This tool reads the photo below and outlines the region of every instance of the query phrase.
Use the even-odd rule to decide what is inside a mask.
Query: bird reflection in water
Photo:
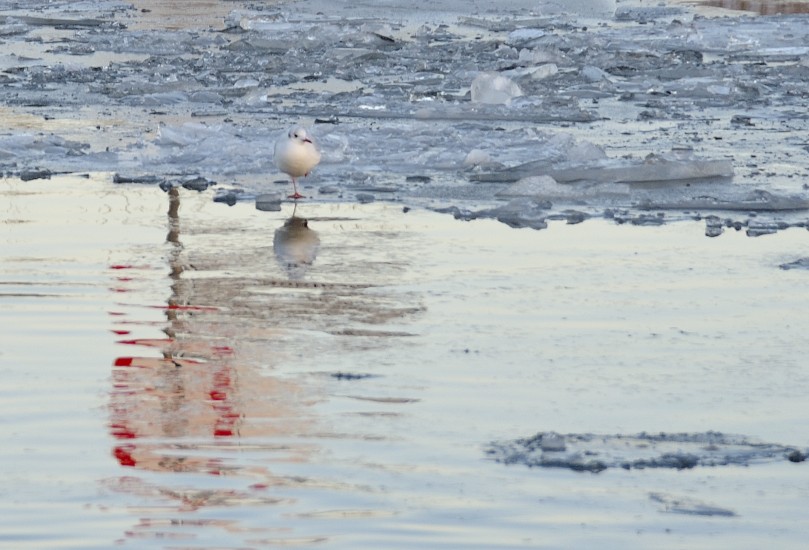
[[[278,263],[285,272],[290,280],[295,281],[302,280],[309,268],[313,265],[320,247],[320,239],[317,232],[310,228],[307,219],[296,215],[297,205],[296,203],[292,216],[285,221],[283,225],[275,231],[273,242],[274,253]]]

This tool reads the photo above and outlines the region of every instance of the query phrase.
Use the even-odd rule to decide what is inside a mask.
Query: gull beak
[[[307,138],[304,138],[302,141],[306,143],[311,143],[309,144],[313,143],[311,139]]]

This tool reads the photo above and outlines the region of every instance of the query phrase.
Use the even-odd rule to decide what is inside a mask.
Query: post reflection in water
[[[277,504],[281,500],[270,494],[272,488],[291,484],[288,479],[273,474],[265,465],[236,465],[231,455],[242,450],[242,437],[260,438],[250,446],[273,454],[281,462],[301,462],[311,450],[304,445],[275,444],[265,439],[310,431],[308,416],[300,410],[300,388],[293,383],[262,374],[238,341],[245,328],[225,317],[236,287],[218,278],[193,277],[196,268],[182,242],[181,195],[176,187],[168,192],[167,258],[170,295],[164,304],[128,302],[112,313],[116,334],[127,337],[117,342],[140,352],[115,359],[109,398],[110,431],[115,440],[112,452],[121,466],[146,472],[171,473],[188,472],[213,476],[211,489],[195,479],[193,488],[181,476],[162,478],[160,483],[128,475],[110,483],[116,491],[168,500],[181,512],[205,507],[254,503]],[[276,237],[284,251],[285,264],[298,276],[315,258],[318,236],[296,217],[292,217]],[[113,267],[125,276],[117,277],[118,290],[131,299],[149,279],[165,280],[165,266],[121,265]],[[247,478],[237,489],[223,489],[214,481],[224,475]],[[138,331],[153,332],[160,328],[166,337],[132,338]],[[165,321],[147,312],[163,310]],[[141,296],[151,300],[153,291]]]

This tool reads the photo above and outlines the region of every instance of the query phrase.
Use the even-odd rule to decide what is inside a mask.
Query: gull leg
[[[292,177],[293,188],[294,190],[294,194],[288,196],[288,198],[295,200],[300,199],[305,197],[299,193],[297,189],[296,178]]]

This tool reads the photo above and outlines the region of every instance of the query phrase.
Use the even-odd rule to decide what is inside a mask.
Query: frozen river
[[[576,13],[560,14],[551,3],[418,3],[406,8],[379,0],[349,7],[341,3],[136,2],[111,2],[19,2],[0,9],[0,168],[0,367],[4,375],[0,413],[7,435],[0,457],[0,545],[12,548],[150,548],[173,549],[311,548],[804,548],[808,487],[805,415],[809,252],[805,91],[809,68],[806,16],[703,11],[682,4],[586,2],[565,4]],[[304,202],[281,201],[290,184],[272,165],[272,144],[294,122],[312,127],[324,160],[303,185]]]

